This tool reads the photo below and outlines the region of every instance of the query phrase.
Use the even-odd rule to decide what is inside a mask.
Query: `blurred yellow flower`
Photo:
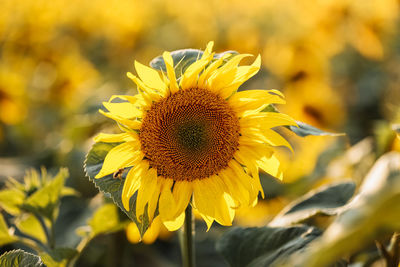
[[[286,89],[285,93],[288,100],[289,104],[282,107],[282,111],[289,114],[299,120],[315,126],[315,127],[328,128],[335,128],[341,126],[345,120],[346,114],[344,103],[339,97],[337,93],[324,82],[314,79],[305,79],[294,84],[290,84]]]
[[[349,42],[353,46],[364,56],[374,59],[382,59],[384,54],[384,50],[382,42],[382,35],[393,30],[393,23],[398,16],[398,4],[396,0],[372,0],[367,2],[360,0],[353,1],[345,0],[323,2],[322,9],[328,12],[324,18],[324,23],[327,27],[336,28],[333,37],[340,36],[342,40]]]
[[[282,170],[285,174],[284,182],[289,183],[294,181],[302,177],[311,173],[314,169],[317,162],[318,158],[321,154],[327,147],[333,143],[335,137],[324,137],[322,138],[318,136],[308,136],[304,138],[293,138],[291,142],[296,152],[293,154],[286,153],[285,151],[278,151],[277,153],[281,162],[282,166]]]
[[[277,215],[287,203],[286,199],[279,198],[270,199],[258,202],[258,204],[254,207],[248,208],[250,207],[243,207],[239,208],[236,212],[236,216],[235,221],[238,225],[246,227],[261,227],[267,225],[269,221],[273,219],[275,215]]]
[[[24,79],[19,75],[11,71],[9,66],[8,66],[3,62],[0,66],[0,122],[11,125],[16,124],[23,120],[25,117],[27,112],[24,97]]]
[[[100,134],[95,138],[95,142],[123,142],[108,152],[101,170],[94,178],[101,178],[123,168],[132,167],[127,175],[122,192],[122,203],[128,211],[130,198],[137,192],[136,211],[137,220],[141,221],[144,213],[148,214],[151,223],[157,206],[162,223],[171,231],[176,230],[182,226],[185,214],[184,212],[190,201],[192,205],[206,222],[209,228],[214,220],[223,225],[231,225],[236,209],[241,206],[254,206],[257,202],[259,192],[263,193],[258,174],[258,168],[281,179],[282,173],[279,167],[279,161],[274,154],[273,146],[286,146],[291,148],[289,143],[271,128],[283,125],[297,125],[292,118],[282,113],[261,112],[267,105],[273,103],[281,104],[285,102],[281,93],[276,90],[253,90],[237,92],[238,87],[258,72],[261,63],[259,55],[251,66],[238,66],[241,60],[251,55],[241,54],[232,56],[228,54],[214,61],[212,50],[213,42],[210,42],[201,57],[187,68],[178,81],[175,73],[172,56],[167,51],[163,54],[167,75],[160,76],[157,71],[135,61],[135,67],[139,78],[130,73],[127,74],[138,86],[139,94],[135,96],[113,96],[110,101],[102,103],[108,111],[99,111],[104,115],[115,120],[125,132],[120,134]],[[126,102],[113,102],[116,97]]]

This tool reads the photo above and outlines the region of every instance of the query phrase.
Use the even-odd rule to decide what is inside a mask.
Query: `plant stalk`
[[[192,208],[189,204],[185,211],[185,219],[184,224],[180,232],[180,241],[182,260],[183,267],[195,267],[195,242],[194,238],[195,234],[195,223],[194,216],[192,212]]]

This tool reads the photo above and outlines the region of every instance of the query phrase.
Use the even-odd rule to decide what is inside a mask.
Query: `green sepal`
[[[125,209],[122,203],[122,191],[125,179],[128,172],[128,168],[123,172],[121,178],[113,178],[113,174],[108,175],[101,178],[94,178],[100,171],[103,165],[104,160],[109,151],[114,147],[122,143],[106,143],[100,142],[94,144],[88,154],[87,154],[84,168],[86,173],[89,178],[102,193],[107,197],[111,198],[116,205],[129,217],[129,219],[136,223],[136,224],[142,237],[150,225],[149,219],[147,213],[144,214],[140,223],[138,220],[135,212],[136,210],[136,206],[137,192],[132,196],[130,200],[130,207],[129,211]]]

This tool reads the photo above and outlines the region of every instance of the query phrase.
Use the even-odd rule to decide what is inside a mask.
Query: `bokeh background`
[[[70,170],[68,185],[80,192],[80,199],[68,198],[64,200],[60,219],[57,228],[61,232],[66,228],[64,224],[78,219],[99,191],[84,175],[83,166],[85,155],[92,144],[92,138],[97,132],[118,132],[112,121],[97,113],[102,103],[115,94],[135,94],[136,89],[125,73],[133,70],[134,59],[146,64],[163,52],[186,48],[204,49],[208,41],[214,40],[216,52],[230,50],[262,56],[262,70],[241,88],[279,89],[286,94],[287,104],[277,108],[297,119],[330,132],[347,133],[341,137],[314,137],[299,138],[285,131],[296,153],[279,150],[285,174],[284,185],[264,176],[264,187],[268,197],[254,209],[239,211],[234,223],[250,226],[265,224],[293,198],[325,183],[350,177],[356,180],[362,177],[377,157],[390,150],[400,151],[400,143],[391,128],[392,123],[400,123],[400,0],[199,0],[194,1],[172,0],[94,0],[90,1],[64,0],[0,0],[0,174],[1,184],[9,176],[20,179],[28,168],[44,166],[51,171],[63,166]],[[131,243],[138,240],[132,225],[128,232],[129,242],[124,231],[99,237],[91,242],[78,262],[83,266],[172,266],[179,265],[179,249],[176,236],[160,228],[147,243],[151,243],[159,235],[160,239],[151,245]],[[217,227],[206,234],[204,225],[199,221],[197,238],[199,266],[225,266],[221,257],[215,253],[213,241],[225,229]],[[58,242],[72,244],[77,241],[76,237],[63,235]],[[364,160],[354,161],[354,146],[361,141],[364,147],[355,147]]]

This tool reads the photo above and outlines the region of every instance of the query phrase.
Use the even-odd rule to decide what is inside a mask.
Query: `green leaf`
[[[34,237],[43,243],[46,243],[47,241],[46,235],[40,223],[36,217],[34,215],[30,214],[26,214],[17,219],[15,223],[18,229],[25,234]]]
[[[93,216],[90,220],[89,225],[91,228],[91,232],[90,234],[92,238],[97,235],[101,234],[105,234],[117,231],[123,229],[126,225],[126,223],[121,222],[118,212],[118,208],[112,203],[109,203],[102,206],[95,212]]]
[[[68,176],[68,172],[67,169],[60,169],[59,173],[51,180],[47,183],[41,188],[36,191],[30,196],[26,199],[22,206],[24,210],[43,216],[49,220],[53,220],[56,210],[58,207],[61,196],[61,193],[64,186],[65,180]]]
[[[15,216],[20,214],[20,207],[23,203],[25,198],[25,194],[21,191],[15,188],[10,188],[12,189],[5,189],[0,191],[0,207],[2,208],[8,213]]]
[[[176,75],[177,79],[183,74],[188,67],[198,59],[202,57],[204,51],[196,49],[181,49],[183,50],[178,50],[171,52],[171,54],[173,61]],[[162,56],[158,56],[149,63],[152,68],[166,72],[166,68],[164,60]],[[214,60],[218,59],[224,55],[229,53],[233,55],[238,54],[236,51],[228,51],[224,52],[215,54],[213,58]]]
[[[298,127],[294,126],[289,126],[288,128],[297,135],[301,137],[304,137],[309,135],[318,136],[342,136],[345,134],[341,133],[336,133],[326,132],[305,123],[304,122],[296,121],[296,122],[298,125]]]
[[[140,234],[143,236],[149,226],[149,219],[147,214],[143,215],[142,222],[138,222],[135,212],[136,208],[136,200],[137,194],[131,197],[130,202],[130,210],[128,211],[123,207],[122,200],[121,196],[124,182],[128,171],[124,171],[122,175],[121,179],[114,179],[112,174],[106,176],[98,179],[94,178],[101,169],[106,155],[111,149],[120,143],[104,143],[100,142],[94,144],[92,148],[88,154],[86,158],[85,166],[85,170],[89,178],[96,186],[96,187],[108,197],[110,197],[117,206],[133,221],[137,224]]]
[[[356,186],[354,182],[348,181],[349,182],[344,182],[327,186],[313,190],[290,204],[268,224],[271,226],[288,226],[292,224],[298,223],[310,218],[319,214],[328,215],[336,215],[344,205],[350,200],[354,193]]]
[[[326,230],[319,240],[310,245],[309,250],[292,262],[294,266],[307,266],[312,267],[327,266],[342,256],[351,254],[369,245],[374,245],[374,240],[387,234],[391,234],[400,229],[400,153],[392,152],[381,157],[372,168],[366,177],[359,191],[360,193],[345,207],[347,207]]]
[[[222,254],[232,267],[251,266],[269,266],[280,263],[286,259],[291,255],[303,249],[312,241],[320,235],[320,232],[317,228],[305,226],[294,226],[292,227],[282,227],[274,228],[270,227],[252,228],[234,228],[226,232],[217,243],[216,247],[218,252]]]
[[[10,236],[9,230],[5,221],[2,214],[0,212],[0,246],[2,246],[17,241],[17,238],[11,235]],[[1,264],[0,266],[2,266]]]
[[[77,250],[72,248],[57,248],[47,253],[43,252],[39,253],[40,257],[45,265],[48,267],[66,267],[69,260],[73,258],[73,257],[77,255]]]
[[[13,250],[5,253],[0,256],[0,266],[5,267],[18,267],[22,266],[37,267],[45,267],[45,266],[39,257],[30,253],[28,253],[22,250],[18,249],[19,250]]]

